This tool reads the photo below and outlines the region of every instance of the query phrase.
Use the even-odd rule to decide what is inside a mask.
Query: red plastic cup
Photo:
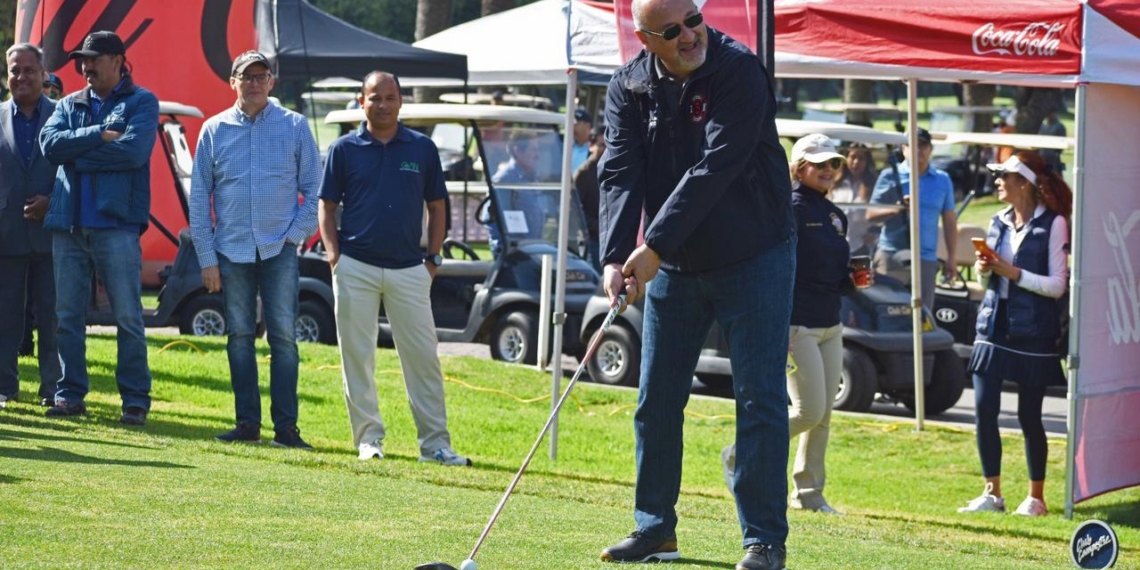
[[[870,256],[853,256],[850,260],[849,265],[852,281],[859,290],[871,286],[872,282],[871,261]]]

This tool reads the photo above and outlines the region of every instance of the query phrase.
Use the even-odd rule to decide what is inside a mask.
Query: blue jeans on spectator
[[[70,232],[53,233],[53,254],[56,290],[56,309],[58,321],[56,340],[62,368],[62,377],[58,383],[54,400],[74,404],[83,403],[90,387],[86,355],[86,318],[91,292],[93,272],[97,273],[106,291],[117,327],[117,361],[115,375],[124,410],[133,407],[149,410],[151,402],[150,394],[152,378],[149,369],[141,300],[141,249],[137,230],[93,228],[80,228]]]
[[[656,538],[674,534],[677,523],[675,507],[680,491],[683,445],[682,428],[693,376],[702,347],[714,320],[722,329],[729,345],[736,400],[737,433],[737,457],[733,483],[745,547],[755,543],[784,545],[787,535],[787,468],[789,436],[785,370],[795,266],[795,237],[758,256],[723,268],[687,275],[663,269],[648,285],[644,310],[643,355],[639,399],[635,417],[637,478],[635,492],[635,519],[638,530]]]
[[[299,309],[298,291],[299,287],[298,257],[288,242],[281,253],[269,259],[258,258],[254,263],[233,263],[223,255],[218,256],[222,285],[227,334],[227,348],[237,423],[261,424],[261,407],[257,362],[254,342],[257,335],[257,299],[260,292],[263,319],[266,325],[271,357],[270,368],[271,417],[277,432],[296,426],[298,414],[298,399],[297,392],[299,359],[295,336],[295,322]]]

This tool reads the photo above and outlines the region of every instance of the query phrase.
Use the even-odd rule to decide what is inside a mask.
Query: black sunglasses
[[[835,157],[825,161],[817,163],[811,163],[814,167],[818,168],[822,168],[825,166],[829,166],[833,169],[838,169],[842,166],[843,160],[837,157]]]
[[[669,25],[661,32],[656,32],[644,29],[640,30],[644,33],[660,37],[666,41],[671,41],[679,37],[682,30],[679,24],[674,23]],[[684,26],[690,29],[695,29],[703,23],[703,15],[699,12],[682,20]]]

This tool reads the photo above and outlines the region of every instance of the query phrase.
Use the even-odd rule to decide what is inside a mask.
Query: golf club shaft
[[[556,420],[561,409],[575,384],[585,369],[586,365],[594,355],[604,335],[618,314],[625,305],[625,294],[618,296],[616,305],[611,308],[602,325],[591,342],[583,358],[563,393],[560,397],[549,417],[513,479],[510,483],[474,546],[468,558],[473,560],[521,478],[526,469],[536,453],[542,441]]]

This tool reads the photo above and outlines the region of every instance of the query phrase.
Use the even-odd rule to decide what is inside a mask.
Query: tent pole
[[[1070,273],[1070,313],[1069,354],[1066,361],[1068,376],[1068,407],[1066,445],[1065,505],[1064,516],[1070,520],[1074,514],[1075,466],[1075,435],[1077,426],[1079,374],[1081,280],[1083,275],[1082,236],[1083,203],[1085,195],[1084,175],[1085,171],[1085,151],[1081,143],[1085,138],[1087,103],[1087,84],[1079,84],[1076,89],[1075,129],[1074,172],[1074,201],[1070,232],[1071,242],[1072,269]]]
[[[553,327],[553,347],[551,359],[552,389],[552,414],[555,410],[560,396],[560,381],[563,373],[561,362],[565,317],[566,274],[568,262],[568,247],[572,175],[571,168],[572,163],[574,115],[578,85],[578,73],[576,68],[570,67],[567,73],[566,114],[563,135],[564,143],[563,152],[558,231],[558,251],[554,310],[551,316]],[[556,417],[550,431],[550,458],[555,461],[557,454],[558,421]]]
[[[914,160],[908,160],[910,182],[909,217],[909,238],[911,253],[911,300],[913,336],[915,431],[923,431],[925,414],[923,332],[924,313],[921,296],[921,249],[919,235],[919,204],[920,198],[919,173]],[[908,95],[908,147],[913,158],[918,151],[917,96],[917,79],[906,79]]]

